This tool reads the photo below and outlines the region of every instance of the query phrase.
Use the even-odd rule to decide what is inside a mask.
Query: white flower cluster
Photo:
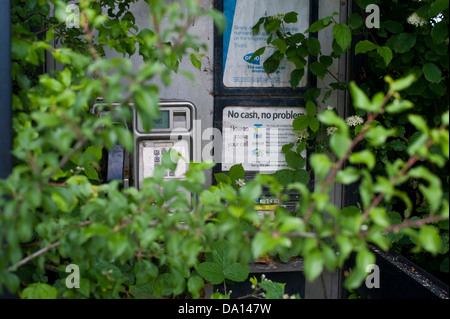
[[[346,120],[347,125],[350,126],[350,127],[359,125],[364,123],[364,120],[360,116],[354,115],[349,117]]]
[[[237,185],[242,186],[246,185],[246,184],[245,180],[241,179],[235,181]]]
[[[284,16],[284,14],[277,14],[269,17],[271,18],[269,19],[273,20],[277,19],[279,20],[283,20]]]
[[[355,115],[351,116],[346,119],[346,124],[350,127],[352,127],[363,124],[364,123],[364,119],[362,117]],[[337,131],[338,129],[338,128],[334,126],[329,126],[331,127],[327,127],[327,135],[331,135]]]
[[[80,166],[76,166],[76,170],[70,169],[70,173],[74,174],[78,174],[80,171],[84,171],[85,169],[85,168]]]
[[[427,25],[427,21],[419,16],[415,11],[414,13],[410,15],[407,19],[407,22],[412,25],[416,26],[416,27],[425,25],[426,23]]]
[[[302,130],[304,131],[295,131],[294,134],[297,139],[298,143],[300,143],[305,140],[307,140],[309,136],[309,132],[306,130]]]
[[[332,135],[336,130],[337,132],[337,127],[331,126],[332,127],[328,127],[327,130],[327,135]]]

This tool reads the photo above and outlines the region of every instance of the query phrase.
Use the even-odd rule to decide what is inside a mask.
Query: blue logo
[[[264,151],[260,149],[256,148],[252,150],[252,155],[258,158],[263,157],[264,155]]]
[[[260,65],[260,56],[256,56],[252,61],[250,61],[254,53],[250,53],[246,55],[245,55],[243,59],[244,59],[244,61],[248,62],[248,63],[256,65]]]

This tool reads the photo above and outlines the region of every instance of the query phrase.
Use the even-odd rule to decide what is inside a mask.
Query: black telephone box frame
[[[317,79],[308,69],[307,74],[307,83],[305,87],[293,89],[290,87],[248,87],[241,88],[237,87],[226,87],[223,83],[223,37],[215,27],[214,34],[214,59],[215,63],[214,72],[214,113],[213,126],[223,132],[223,109],[228,106],[266,106],[287,107],[304,106],[305,103],[303,97],[305,93],[308,89],[316,86]],[[310,0],[309,5],[310,10],[309,17],[309,25],[318,20],[318,1]],[[223,12],[225,0],[214,0],[214,8]],[[217,163],[213,170],[214,173],[222,172],[222,163]],[[317,33],[310,33],[309,36],[317,38]],[[214,146],[221,146],[220,142]],[[309,64],[313,61],[308,61]]]

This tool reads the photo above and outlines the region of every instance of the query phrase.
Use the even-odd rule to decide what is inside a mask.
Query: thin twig
[[[431,216],[421,219],[412,221],[408,220],[405,221],[401,223],[389,226],[390,227],[385,228],[384,232],[388,233],[392,232],[396,232],[404,228],[415,227],[437,222],[441,221],[446,219],[443,216],[439,215],[431,215]],[[357,234],[361,237],[364,237],[369,235],[371,231],[367,230],[366,231],[362,231]]]
[[[353,150],[364,138],[372,123],[378,116],[384,112],[384,106],[387,104],[394,93],[392,90],[389,90],[384,99],[381,105],[380,111],[377,113],[369,113],[368,118],[363,128],[359,133],[353,140],[350,146],[347,151],[344,155],[338,162],[336,166],[332,169],[326,180],[322,185],[319,193],[324,193],[329,186],[334,183],[337,174],[343,167],[345,163],[348,159],[350,155]],[[316,202],[313,202],[305,215],[304,220],[305,224],[308,221],[316,207]]]
[[[27,263],[33,259],[45,253],[53,248],[54,248],[60,245],[60,243],[59,241],[51,244],[50,244],[43,248],[39,250],[18,262],[18,263],[8,268],[9,272],[10,271],[16,270],[19,267]]]
[[[414,165],[420,158],[419,156],[415,155],[410,158],[407,163],[402,169],[397,176],[394,177],[389,180],[390,184],[395,185],[399,179],[400,179],[405,176],[405,175]],[[383,200],[386,195],[386,193],[379,193],[372,202],[370,206],[364,212],[362,221],[364,222],[369,216],[371,211]],[[432,140],[428,140],[426,145],[428,149],[432,144]]]

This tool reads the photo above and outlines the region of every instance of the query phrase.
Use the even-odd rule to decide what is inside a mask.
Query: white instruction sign
[[[254,106],[250,107],[234,106],[228,106],[223,109],[223,121],[222,170],[226,171],[236,164],[242,164],[246,172],[261,172],[270,173],[281,169],[288,168],[282,149],[283,145],[296,142],[296,138],[294,134],[292,125],[295,118],[306,113],[304,107],[276,107]]]
[[[283,60],[275,72],[269,75],[265,71],[263,67],[263,62],[275,52],[275,48],[266,48],[264,54],[250,62],[250,60],[254,52],[258,49],[267,45],[267,41],[269,34],[264,30],[264,26],[260,26],[260,33],[253,35],[252,28],[263,16],[275,16],[279,14],[285,14],[293,11],[298,13],[298,23],[293,23],[285,24],[285,32],[291,32],[292,34],[303,32],[308,29],[310,20],[310,0],[285,0],[281,1],[265,0],[224,0],[224,7],[223,11],[227,21],[227,27],[223,36],[223,82],[226,87],[290,87],[290,75],[294,68],[293,64]],[[299,85],[300,88],[306,86],[306,73]]]

